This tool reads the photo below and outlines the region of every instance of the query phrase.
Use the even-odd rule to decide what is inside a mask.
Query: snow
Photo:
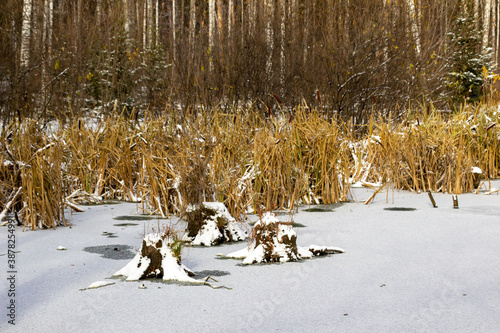
[[[294,261],[304,259],[310,259],[315,255],[319,255],[329,253],[343,253],[346,251],[337,247],[331,247],[312,245],[308,248],[304,248],[299,246],[296,247],[296,253],[293,252],[290,245],[281,242],[282,238],[289,240],[298,238],[296,233],[291,224],[281,224],[279,220],[274,213],[267,212],[255,223],[254,228],[267,228],[260,232],[264,235],[264,239],[274,238],[266,246],[271,247],[272,257],[278,257],[280,262]],[[243,259],[243,265],[247,265],[266,262],[265,256],[266,254],[266,247],[261,243],[257,245],[257,241],[253,240],[246,248],[228,254],[225,258]],[[268,230],[270,226],[272,229],[277,228],[277,232],[274,237]]]
[[[229,213],[224,204],[219,202],[203,202],[202,205],[206,208],[213,210],[216,214],[205,220],[206,222],[201,228],[197,235],[193,238],[188,237],[187,234],[184,238],[184,241],[188,242],[192,245],[199,246],[211,246],[219,243],[220,240],[229,241],[240,241],[245,239],[247,235],[247,232],[241,228],[234,218]],[[224,228],[224,235],[218,227],[218,219],[222,218],[226,220],[227,224]],[[186,209],[189,214],[198,208],[190,204]]]
[[[161,235],[157,233],[150,233],[144,237],[144,245],[149,246],[154,246],[160,242],[162,244],[159,250],[162,257],[163,279],[165,281],[174,281],[198,283],[199,282],[189,276],[183,266],[179,264],[170,246],[172,241],[168,238],[163,239]],[[127,265],[115,273],[114,276],[122,276],[126,277],[126,281],[138,281],[145,273],[148,267],[151,262],[150,258],[141,255],[142,247],[141,249]],[[159,274],[158,268],[154,273]]]
[[[130,332],[134,331],[209,332],[223,329],[229,332],[399,332],[500,332],[500,326],[500,241],[500,194],[484,195],[485,189],[476,194],[459,194],[460,209],[453,209],[451,194],[432,193],[439,208],[433,208],[426,193],[418,194],[402,191],[394,191],[394,203],[383,195],[377,195],[370,205],[348,203],[334,207],[334,212],[307,212],[303,206],[293,220],[307,227],[295,228],[298,244],[338,245],[347,251],[343,254],[283,264],[253,265],[243,266],[239,260],[222,260],[215,257],[216,253],[230,253],[243,248],[245,243],[233,243],[215,247],[187,247],[182,254],[182,262],[196,273],[195,280],[208,274],[233,290],[213,289],[207,286],[185,286],[177,283],[148,280],[126,282],[118,278],[110,279],[112,274],[125,266],[135,255],[149,226],[141,222],[126,227],[112,218],[137,210],[137,204],[127,203],[86,207],[86,212],[72,214],[72,227],[22,232],[22,228],[16,228],[16,309],[16,326],[7,324],[7,283],[0,283],[0,332]],[[131,255],[127,258],[112,259],[82,250],[90,246],[108,246],[113,253],[115,245],[129,246]],[[0,263],[4,281],[7,277],[8,228],[2,227],[0,231]],[[373,189],[355,188],[352,193],[359,203],[372,195]],[[108,281],[116,282],[104,288],[81,290],[95,281]],[[415,211],[385,210],[393,207],[412,207]],[[103,230],[116,234],[117,238],[109,238],[102,235]],[[65,252],[54,250],[60,243],[69,247]],[[490,188],[500,188],[500,180],[495,180]],[[254,222],[259,218],[249,215]],[[143,283],[147,289],[138,289]]]
[[[472,173],[475,174],[482,174],[482,170],[478,167],[473,167],[472,169]]]

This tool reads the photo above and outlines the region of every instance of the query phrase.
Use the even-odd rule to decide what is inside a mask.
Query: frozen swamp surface
[[[7,227],[0,228],[0,259],[2,270],[0,332],[7,332],[241,332],[500,332],[500,195],[466,194],[458,196],[459,209],[453,209],[452,196],[448,194],[433,194],[439,208],[433,208],[427,194],[415,194],[403,191],[393,191],[379,193],[370,205],[362,204],[374,191],[357,187],[352,193],[358,202],[327,206],[302,206],[294,217],[296,225],[297,245],[317,244],[342,247],[346,253],[297,262],[242,266],[240,260],[215,258],[218,253],[228,254],[242,248],[244,242],[214,247],[186,247],[183,251],[183,264],[196,273],[197,280],[209,275],[218,280],[214,285],[224,285],[233,289],[213,289],[205,285],[190,285],[152,280],[129,282],[111,276],[132,259],[139,248],[146,228],[157,227],[158,220],[138,220],[122,218],[136,213],[136,204],[126,203],[85,207],[86,212],[73,214],[73,227],[22,232],[20,228],[16,229],[16,326],[9,325],[7,314]],[[500,181],[493,181],[492,185],[499,189]],[[280,220],[287,221],[288,215],[279,215]],[[56,250],[60,245],[67,250]],[[160,220],[161,225],[170,221]]]

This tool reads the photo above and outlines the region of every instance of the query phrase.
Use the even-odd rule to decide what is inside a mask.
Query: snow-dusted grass
[[[500,187],[500,181],[494,181],[491,188],[484,186],[477,195],[463,194],[458,196],[460,209],[453,209],[451,194],[434,193],[438,208],[433,208],[427,195],[401,191],[389,194],[389,204],[383,194],[377,195],[369,205],[362,204],[374,191],[370,189],[353,189],[352,194],[359,201],[336,206],[333,212],[306,212],[307,206],[300,207],[293,220],[306,226],[295,229],[299,244],[333,244],[346,249],[345,253],[316,259],[269,265],[240,265],[238,261],[216,259],[216,253],[230,253],[242,248],[242,243],[229,244],[218,247],[185,247],[182,257],[184,264],[195,272],[197,281],[210,274],[218,283],[233,288],[215,290],[205,286],[187,286],[160,280],[125,281],[110,277],[129,262],[131,258],[114,259],[83,251],[85,247],[109,245],[110,254],[122,249],[124,245],[139,250],[145,225],[121,226],[114,217],[128,215],[136,211],[138,205],[129,203],[86,207],[86,212],[73,214],[72,228],[23,232],[16,228],[18,272],[16,283],[17,320],[15,327],[6,323],[6,304],[0,304],[0,331],[9,333],[26,332],[114,332],[134,331],[207,332],[220,330],[222,325],[227,332],[329,332],[333,329],[340,332],[496,332],[500,330],[500,291],[498,287],[500,276],[500,197],[497,193],[484,195],[489,190]],[[7,228],[0,228],[0,261],[6,263]],[[96,281],[115,282],[107,287],[82,290]],[[104,230],[115,233],[118,238],[109,238],[102,235]],[[7,295],[7,284],[1,283],[0,294]],[[385,210],[392,207],[408,207],[416,210]],[[67,251],[57,251],[58,245],[65,245]],[[250,220],[257,221],[257,216],[249,215]]]
[[[320,113],[301,107],[294,108],[293,117],[266,118],[255,109],[226,111],[218,109],[179,120],[175,112],[160,118],[147,116],[141,121],[115,116],[104,119],[97,124],[86,125],[83,119],[69,120],[66,126],[44,131],[37,122],[28,119],[8,125],[0,136],[0,218],[12,218],[15,210],[27,228],[54,228],[60,225],[69,225],[63,209],[80,210],[72,196],[76,193],[87,201],[117,199],[140,203],[142,211],[165,217],[182,214],[190,204],[198,205],[205,201],[223,201],[231,215],[240,221],[248,211],[284,209],[292,209],[299,203],[332,203],[347,200],[351,183],[369,186],[391,183],[395,188],[411,190],[456,193],[472,192],[478,181],[473,168],[481,168],[484,180],[498,177],[500,166],[500,114],[496,107],[481,106],[444,116],[431,108],[428,113],[409,110],[404,118],[372,120],[360,135],[355,135],[356,128],[337,119],[324,119]]]

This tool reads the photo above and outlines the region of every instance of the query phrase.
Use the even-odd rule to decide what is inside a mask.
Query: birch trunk
[[[272,62],[274,47],[274,36],[272,24],[274,15],[274,9],[273,0],[266,0],[265,4],[266,30],[267,55],[266,66],[266,72],[269,80],[272,75],[272,70],[273,62]]]
[[[125,33],[127,37],[127,41],[130,37],[129,32],[130,34],[131,19],[130,14],[129,1],[127,0],[123,0],[124,4],[123,3],[124,10],[124,14],[125,18],[124,27]]]
[[[488,47],[491,43],[491,31],[490,27],[491,17],[491,11],[492,9],[490,0],[482,0],[482,4],[480,8],[482,8],[480,15],[482,16],[482,25],[483,39],[482,43],[483,47]]]
[[[410,25],[411,37],[415,42],[415,49],[418,55],[420,52],[420,45],[419,24],[419,9],[417,5],[417,0],[408,0],[409,4],[409,17]]]
[[[154,32],[155,20],[153,16],[154,8],[153,4],[153,0],[148,0],[147,5],[147,15],[146,20],[148,28],[147,34],[148,36],[148,48],[151,48],[153,45],[154,36]]]
[[[143,3],[142,14],[142,43],[144,48],[147,48],[147,1]]]
[[[22,18],[21,35],[21,43],[20,58],[21,68],[27,68],[29,65],[29,52],[30,46],[31,26],[32,4],[32,0],[23,0]]]
[[[176,1],[174,0],[172,0],[172,51],[173,61],[175,64],[177,51],[176,48],[177,39],[176,32],[176,27],[177,17],[176,19],[177,14],[176,5]]]
[[[228,37],[228,43],[232,43],[232,31],[234,23],[234,2],[233,0],[229,0],[228,3],[228,33],[227,31]]]
[[[283,96],[285,92],[285,60],[286,62],[285,56],[286,34],[286,0],[281,0],[280,4],[281,6],[281,22],[280,31],[281,35],[280,46],[280,82],[281,90],[280,94]]]

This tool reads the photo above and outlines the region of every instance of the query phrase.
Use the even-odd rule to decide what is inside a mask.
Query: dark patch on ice
[[[120,216],[114,217],[115,220],[124,221],[143,221],[156,220],[163,219],[157,216],[141,215],[126,215],[124,216]]]
[[[388,207],[384,208],[384,210],[391,211],[413,211],[417,210],[416,208],[406,207]]]
[[[102,233],[102,236],[104,236],[108,238],[116,238],[119,236],[116,236],[116,233],[110,233],[105,231],[105,232]]]
[[[195,274],[194,278],[196,279],[200,279],[204,278],[208,276],[214,277],[215,276],[222,276],[229,275],[230,273],[226,271],[214,270],[202,270],[204,271],[194,272]]]
[[[113,224],[113,226],[121,227],[136,226],[140,224],[135,223],[116,223],[118,224]]]
[[[290,212],[286,211],[278,211],[273,213],[277,216],[289,216],[290,214]]]
[[[215,259],[220,260],[241,260],[237,258],[227,257],[222,255],[221,257],[221,255],[217,255],[215,258]]]
[[[339,202],[337,203],[327,204],[313,205],[309,205],[308,208],[302,209],[302,211],[307,212],[333,212],[335,208],[337,208],[342,206],[347,202]]]
[[[131,251],[132,247],[127,245],[119,245],[113,244],[115,245],[107,245],[97,246],[85,247],[83,250],[86,252],[100,254],[103,258],[110,259],[118,260],[131,259],[135,257],[135,253]]]
[[[311,208],[305,209],[302,211],[307,212],[333,212],[333,210],[331,209],[327,209],[320,207],[313,207]]]
[[[82,203],[79,205],[86,206],[97,206],[112,205],[121,204],[121,202],[120,201],[112,200],[105,200],[100,203],[95,204],[91,203]]]

